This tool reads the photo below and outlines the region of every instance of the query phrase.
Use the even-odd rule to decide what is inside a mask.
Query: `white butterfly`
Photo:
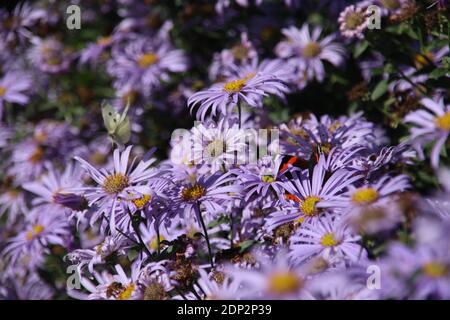
[[[129,107],[128,103],[125,109],[121,115],[110,105],[106,103],[102,105],[102,114],[105,126],[107,130],[108,134],[113,141],[120,145],[126,144],[130,139],[131,135],[130,122],[129,118],[127,114]]]

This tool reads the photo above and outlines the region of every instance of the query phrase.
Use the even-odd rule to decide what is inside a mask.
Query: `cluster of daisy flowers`
[[[195,52],[208,44],[198,43],[188,51],[180,39],[192,21],[193,11],[215,16],[217,21],[205,18],[201,27],[206,29],[235,20],[241,10],[263,10],[312,11],[310,4],[299,1],[268,1],[217,0],[214,4],[186,5],[181,16],[183,27],[168,18],[169,10],[162,4],[145,4],[141,1],[119,0],[96,7],[79,0],[85,22],[94,24],[97,13],[114,14],[118,21],[109,32],[80,48],[66,45],[60,34],[47,32],[61,25],[61,3],[20,3],[11,10],[0,9],[0,255],[0,299],[47,299],[58,298],[126,300],[285,299],[450,299],[450,170],[446,168],[450,118],[448,42],[431,40],[437,35],[430,32],[426,50],[423,37],[417,41],[422,48],[409,64],[395,65],[391,56],[366,48],[381,41],[370,27],[368,8],[378,7],[381,19],[391,27],[410,21],[422,7],[438,14],[449,11],[445,0],[423,6],[411,0],[320,1],[319,10],[325,10],[328,23],[265,21],[278,26],[279,40],[270,44],[270,54],[264,53],[263,42],[269,31],[256,35],[258,20],[232,34],[236,45],[214,52],[208,62]],[[128,120],[129,127],[108,137],[98,112],[87,111],[76,123],[77,112],[68,112],[61,103],[71,104],[62,79],[77,83],[77,74],[85,72],[108,77],[108,102]],[[349,109],[330,112],[307,112],[294,96],[333,82],[345,81],[335,75],[349,66],[359,70],[361,82],[348,91]],[[146,121],[156,109],[176,118],[188,113],[196,123],[165,133],[168,157],[162,157],[146,142],[154,129]],[[79,100],[98,106],[105,96],[77,86]],[[295,111],[278,121],[271,118],[271,108],[276,104]],[[384,124],[359,105],[382,108]],[[56,103],[59,114],[47,114]],[[187,72],[201,69],[193,79]],[[433,176],[421,177],[419,169]]]

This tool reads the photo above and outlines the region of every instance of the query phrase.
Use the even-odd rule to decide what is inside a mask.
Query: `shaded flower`
[[[312,257],[320,255],[326,259],[338,258],[338,262],[348,263],[367,258],[367,254],[364,248],[356,243],[361,239],[360,236],[352,234],[347,225],[337,218],[333,219],[330,215],[325,214],[317,220],[304,223],[290,239],[290,257],[295,264],[299,264]]]
[[[34,46],[30,52],[30,59],[38,70],[51,74],[56,74],[67,71],[69,68],[72,60],[74,56],[64,47],[63,43],[55,38],[49,38],[43,39],[37,38],[33,38],[33,42]]]
[[[448,137],[450,130],[450,105],[445,106],[443,98],[433,100],[429,98],[425,98],[420,101],[426,109],[418,110],[410,113],[405,117],[404,121],[413,125],[411,129],[411,139],[414,147],[415,147],[421,157],[423,157],[423,145],[429,142],[435,142],[430,156],[432,166],[436,169],[439,165],[439,155],[442,148]]]
[[[43,250],[46,251],[49,245],[60,245],[65,247],[70,236],[70,232],[65,217],[49,215],[45,212],[41,211],[31,215],[31,220],[27,222],[25,228],[16,236],[10,239],[3,251],[11,266],[15,264],[21,259],[27,259],[27,256],[41,255]]]
[[[288,64],[295,68],[298,75],[297,84],[301,89],[308,80],[316,79],[320,82],[324,81],[325,73],[323,61],[327,61],[336,66],[340,66],[343,62],[345,51],[341,45],[334,41],[336,35],[330,35],[321,39],[322,28],[316,26],[311,32],[308,25],[304,24],[300,30],[292,26],[281,31],[287,39],[279,43],[276,48],[276,52],[279,57],[287,59]]]
[[[364,32],[368,26],[368,19],[366,11],[366,7],[355,5],[350,5],[343,10],[340,14],[338,20],[340,27],[341,34],[345,37],[349,38],[353,38],[364,39]]]
[[[2,119],[3,109],[6,102],[12,103],[16,103],[22,105],[28,104],[29,98],[29,90],[31,89],[32,83],[30,77],[24,73],[16,72],[11,71],[5,74],[0,80],[0,122]]]

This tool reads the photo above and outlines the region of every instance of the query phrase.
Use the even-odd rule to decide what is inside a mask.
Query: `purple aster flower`
[[[254,165],[249,165],[241,168],[242,172],[238,177],[242,181],[243,191],[245,201],[249,201],[252,196],[258,199],[270,197],[271,198],[284,198],[286,187],[286,182],[287,178],[283,176],[287,170],[281,170],[283,157],[278,155],[273,160],[272,156],[266,156],[258,160],[258,163]]]
[[[217,224],[217,219],[224,217],[216,214],[209,214],[206,212],[202,217],[205,223],[209,238],[210,243],[212,247],[221,250],[230,249],[230,239],[225,238],[223,234],[230,234],[230,224],[222,223]],[[164,221],[165,223],[170,222],[170,233],[179,235],[184,234],[190,239],[194,239],[197,234],[204,232],[198,219],[199,218],[196,215],[184,216],[173,217],[170,221]],[[233,203],[230,201],[224,204],[224,212],[228,214],[231,210],[229,208]],[[213,226],[210,225],[211,222]]]
[[[29,100],[27,93],[30,89],[32,85],[31,79],[25,74],[17,72],[10,71],[3,76],[0,80],[0,122],[2,119],[2,115],[5,102],[14,103],[18,104],[23,105],[27,104]]]
[[[308,291],[308,281],[302,269],[296,267],[292,267],[284,250],[280,250],[274,257],[266,257],[260,254],[255,255],[259,267],[251,269],[244,269],[233,267],[229,267],[225,270],[234,280],[241,283],[241,289],[236,297],[238,299],[307,299],[311,297]]]
[[[171,72],[177,73],[187,71],[187,61],[182,50],[174,49],[168,39],[155,38],[151,39],[140,37],[129,41],[124,48],[120,47],[114,47],[112,51],[112,56],[107,65],[108,72],[116,78],[118,87],[121,87],[128,83],[132,83],[136,85],[138,89],[146,94],[155,87],[159,86],[161,81],[169,81]]]
[[[304,24],[300,30],[292,26],[281,31],[287,39],[278,44],[275,50],[278,56],[287,60],[288,64],[295,68],[297,75],[297,84],[301,89],[308,80],[316,79],[317,81],[322,82],[325,76],[325,73],[323,61],[327,61],[336,66],[340,66],[343,62],[345,55],[345,49],[335,41],[335,35],[330,35],[321,39],[322,28],[316,26],[311,33],[308,25]]]
[[[364,248],[357,243],[361,239],[360,236],[353,234],[348,226],[339,219],[333,219],[330,214],[325,214],[317,220],[305,222],[290,239],[290,257],[293,263],[297,265],[302,263],[312,257],[319,255],[328,260],[334,258],[339,260],[335,263],[341,263],[353,262],[367,258],[367,254]]]
[[[225,118],[220,120],[217,124],[212,122],[201,124],[192,128],[192,133],[190,149],[183,152],[190,152],[190,163],[198,165],[209,165],[211,172],[215,172],[219,170],[225,170],[238,163],[242,163],[245,159],[242,159],[244,151],[246,147],[246,133],[238,128],[238,124],[234,121]]]
[[[450,130],[450,105],[445,106],[443,98],[437,100],[433,100],[429,98],[425,98],[420,101],[426,109],[417,110],[410,113],[405,117],[404,121],[413,125],[411,129],[411,139],[414,147],[415,147],[421,157],[423,157],[423,145],[430,142],[435,142],[430,156],[432,166],[436,169],[439,165],[439,155],[442,148],[447,140]]]
[[[71,252],[66,255],[65,260],[77,265],[77,268],[81,275],[85,266],[87,266],[88,271],[91,273],[95,273],[94,268],[95,265],[107,263],[106,262],[107,259],[115,254],[119,255],[126,255],[126,250],[133,244],[130,240],[119,234],[112,236],[108,236],[102,241],[99,244],[95,245],[93,249],[78,249]]]
[[[248,39],[248,36],[246,32],[242,32],[240,42],[234,46],[230,49],[225,49],[220,52],[215,54],[211,65],[209,69],[209,76],[211,80],[219,79],[222,77],[228,77],[232,76],[235,66],[242,66],[247,65],[254,61],[258,56],[256,50],[253,45]]]
[[[32,201],[32,205],[36,207],[41,206],[41,210],[44,210],[49,213],[59,215],[65,213],[67,207],[60,204],[57,200],[62,200],[64,194],[68,194],[70,189],[81,187],[81,173],[78,167],[74,167],[70,162],[62,174],[54,168],[51,164],[46,165],[48,172],[40,178],[40,180],[23,184],[23,188],[36,196]]]
[[[143,295],[137,284],[140,272],[140,264],[139,261],[133,263],[131,269],[131,277],[127,276],[121,265],[117,264],[114,266],[115,274],[109,274],[106,270],[101,273],[94,273],[96,284],[84,277],[81,277],[81,285],[91,293],[87,296],[79,291],[73,289],[68,292],[69,295],[77,299],[102,300],[134,300],[139,299]]]
[[[404,298],[407,293],[407,297],[415,299],[448,299],[450,296],[450,261],[448,253],[448,238],[446,242],[442,241],[429,244],[420,244],[413,248],[406,247],[405,245],[395,243],[389,248],[388,255],[381,263],[381,273],[386,278],[381,281],[390,285],[382,288],[383,296],[390,297]],[[395,291],[389,291],[392,287]]]
[[[394,196],[410,187],[408,176],[402,175],[392,178],[384,175],[378,182],[371,184],[367,184],[357,187],[353,186],[349,186],[349,190],[351,201],[347,207],[349,212],[345,218],[347,223],[357,232],[362,232],[366,234],[372,234],[377,232],[391,229],[397,225],[402,219],[402,209],[399,207],[398,198]]]
[[[7,183],[10,184],[0,188],[1,192],[0,197],[0,217],[2,217],[6,214],[7,218],[6,222],[7,226],[11,226],[17,221],[19,217],[24,216],[28,211],[24,192],[17,186],[12,183]]]
[[[179,236],[183,234],[183,230],[177,230],[175,223],[170,224],[164,223],[158,226],[158,222],[154,220],[147,227],[144,223],[140,225],[140,233],[142,238],[144,242],[147,246],[149,250],[149,252],[153,253],[158,252],[158,243],[160,246],[160,250],[163,246],[162,241],[170,241],[174,240]],[[159,242],[158,239],[158,233],[159,235]],[[159,229],[157,232],[157,227]]]
[[[203,269],[198,270],[200,276],[194,288],[195,288],[199,295],[203,297],[203,299],[208,300],[232,300],[237,298],[241,289],[241,283],[230,278],[225,272],[221,271],[214,271],[209,274]]]
[[[143,293],[143,300],[165,300],[169,299],[169,292],[173,290],[175,286],[174,282],[171,278],[171,271],[168,267],[168,260],[163,260],[158,262],[152,262],[143,267],[140,273],[138,281],[138,285],[140,289]]]
[[[374,144],[374,125],[363,118],[361,112],[348,117],[342,117],[335,119],[328,116],[323,116],[318,120],[313,114],[309,119],[299,118],[292,120],[287,124],[280,125],[281,135],[280,145],[283,153],[288,154],[295,155],[308,160],[314,155],[318,153],[328,154],[335,146],[341,150],[357,146],[370,146]]]
[[[214,216],[224,211],[224,202],[232,200],[239,196],[241,189],[240,185],[234,184],[235,177],[233,172],[221,173],[223,172],[217,172],[213,174],[205,174],[190,178],[191,182],[186,181],[181,185],[175,188],[171,193],[171,198],[173,202],[173,206],[181,211],[180,213],[182,217],[187,218],[194,215],[201,222],[200,213],[204,210],[209,214]]]
[[[26,259],[26,256],[41,255],[43,250],[46,251],[48,246],[52,244],[57,245],[66,246],[70,237],[70,232],[65,217],[50,215],[43,211],[39,211],[41,212],[30,215],[31,219],[26,225],[23,231],[22,231],[16,236],[10,239],[3,251],[4,254],[11,265],[15,265],[20,259]]]
[[[120,41],[123,37],[121,33],[115,33],[109,36],[99,37],[95,43],[90,43],[81,53],[79,63],[82,65],[90,63],[91,67],[95,68],[98,62],[103,61],[107,58],[106,50],[110,49],[116,42]]]
[[[29,55],[30,59],[33,63],[37,69],[45,73],[54,74],[58,74],[64,72],[68,70],[72,61],[74,57],[73,53],[68,52],[64,46],[62,42],[61,42],[55,38],[49,38],[43,39],[37,38],[33,38],[33,42],[34,46],[31,50]]]
[[[91,223],[101,218],[106,217],[109,222],[110,231],[114,234],[116,233],[116,225],[121,224],[129,227],[129,218],[123,207],[120,203],[121,199],[126,199],[128,193],[132,193],[139,192],[139,187],[158,174],[158,170],[149,167],[157,160],[153,158],[141,161],[135,166],[135,158],[129,166],[129,160],[132,146],[128,146],[122,153],[117,148],[113,153],[114,167],[112,170],[103,169],[99,170],[95,168],[83,159],[76,157],[74,158],[80,162],[81,166],[95,182],[98,186],[80,188],[86,198],[89,202],[89,206],[97,206],[97,212],[92,216]]]
[[[5,285],[5,294],[4,297],[1,291],[0,293],[0,299],[11,300],[49,300],[54,297],[55,291],[35,273],[28,274],[29,275],[17,278],[13,276],[9,277],[4,281]]]
[[[193,94],[188,100],[188,105],[192,110],[197,104],[201,104],[196,114],[198,119],[204,119],[209,110],[212,115],[216,115],[217,111],[224,115],[228,114],[230,103],[233,107],[245,103],[252,107],[257,108],[262,106],[262,98],[269,93],[282,96],[285,90],[285,86],[280,79],[272,75],[257,73],[252,73],[246,74],[242,73],[237,77],[229,79],[226,82],[215,84],[208,89]]]
[[[450,297],[450,281],[449,277],[450,271],[450,259],[448,255],[448,238],[447,243],[442,245],[438,244],[426,245],[421,245],[414,251],[414,256],[420,269],[420,274],[416,280],[414,297],[418,299],[434,298],[447,299]]]
[[[406,142],[403,142],[398,145],[390,147],[383,147],[379,150],[375,149],[375,150],[364,148],[363,152],[354,155],[349,166],[350,170],[355,170],[359,173],[364,174],[366,181],[382,174],[389,169],[389,166],[393,166],[397,164],[412,164],[412,159],[416,157],[416,152],[411,148],[410,144]]]
[[[340,25],[340,31],[343,36],[347,38],[353,38],[364,39],[364,33],[368,26],[368,17],[366,12],[367,6],[359,5],[350,5],[341,12],[339,16],[338,21]],[[364,0],[362,3],[365,4]]]
[[[46,161],[44,148],[39,144],[35,142],[34,138],[28,138],[14,146],[13,152],[10,160],[12,164],[8,170],[8,174],[14,177],[17,182],[26,182],[36,178],[40,176],[44,172],[45,168],[44,166]]]
[[[18,43],[24,43],[31,35],[29,28],[33,22],[33,12],[31,6],[26,2],[17,5],[11,13],[4,9],[0,9],[0,42],[2,42],[12,46],[16,45]]]
[[[264,75],[273,76],[281,80],[285,84],[294,82],[296,76],[292,69],[292,66],[288,64],[285,60],[281,59],[265,59],[260,62],[257,58],[256,58],[246,64],[241,66],[233,65],[229,68],[231,74],[237,75],[242,74],[246,75],[249,74],[259,74]],[[281,85],[273,88],[276,90],[272,90],[268,87],[266,90],[267,93],[275,95],[281,98],[284,98],[284,95],[289,92],[289,88],[285,85]]]
[[[334,271],[336,272],[324,274],[313,279],[309,287],[309,290],[314,299],[319,300],[379,300],[379,293],[375,290],[368,289],[365,282],[357,280],[338,271]]]

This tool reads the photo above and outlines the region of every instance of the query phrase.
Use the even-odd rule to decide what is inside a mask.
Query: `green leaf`
[[[371,98],[372,101],[375,101],[386,93],[388,88],[388,81],[386,80],[382,80],[384,81],[379,82],[372,93]]]
[[[222,216],[210,222],[207,226],[208,230],[209,229],[213,228],[221,224],[229,223],[229,217],[225,216]]]
[[[249,248],[255,243],[257,242],[254,240],[247,240],[241,243],[240,244],[240,253],[243,253],[244,252]]]
[[[364,51],[368,48],[369,44],[369,42],[365,41],[363,41],[357,45],[354,52],[354,58],[357,58],[364,53]]]
[[[139,250],[133,248],[129,250],[127,256],[129,260],[130,261],[132,262],[138,255],[139,254]]]
[[[442,68],[438,68],[434,70],[429,74],[430,79],[434,79],[435,80],[440,78],[444,76],[448,73],[449,73],[446,69]]]
[[[450,70],[450,57],[445,57],[442,59],[442,63],[444,67],[448,70]]]

